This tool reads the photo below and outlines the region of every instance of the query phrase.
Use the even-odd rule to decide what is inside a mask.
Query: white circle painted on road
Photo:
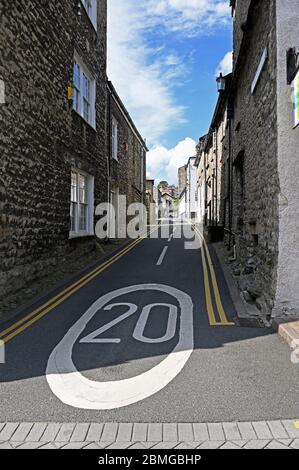
[[[145,284],[122,288],[107,294],[97,300],[71,328],[50,355],[47,366],[46,375],[48,383],[52,391],[64,404],[77,408],[91,410],[104,410],[115,409],[127,406],[145,399],[160,391],[167,385],[180,373],[190,357],[194,348],[193,313],[193,303],[189,295],[173,287],[157,284]],[[112,299],[130,293],[144,290],[154,290],[166,293],[173,297],[178,301],[180,308],[180,325],[179,340],[176,346],[163,361],[148,371],[132,378],[115,381],[98,382],[87,379],[76,368],[72,359],[72,352],[75,344],[89,322],[99,310],[105,307]],[[174,310],[171,310],[172,314],[166,335],[170,337],[174,316]]]

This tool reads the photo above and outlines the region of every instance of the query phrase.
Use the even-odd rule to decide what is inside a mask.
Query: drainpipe
[[[107,240],[109,239],[110,227],[110,214],[111,192],[111,153],[112,155],[111,148],[111,130],[112,132],[111,125],[112,120],[111,103],[111,91],[109,85],[110,84],[107,84],[108,94],[108,146],[107,163],[108,181],[107,185],[108,195],[108,201],[109,205],[107,217],[108,218],[107,229]]]
[[[216,226],[218,226],[218,130],[217,128],[216,135],[216,150],[215,157],[216,161],[215,180],[215,187],[216,185],[215,194],[215,216]]]
[[[228,186],[229,208],[229,243],[228,247],[230,251],[232,244],[232,235],[231,237],[232,230],[232,226],[233,204],[232,182],[232,150],[232,122],[230,117],[228,124],[229,130],[228,141],[229,139],[228,165]]]

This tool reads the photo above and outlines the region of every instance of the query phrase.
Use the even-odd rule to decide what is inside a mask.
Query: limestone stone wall
[[[0,297],[19,288],[55,268],[56,263],[70,256],[77,256],[93,249],[95,244],[94,237],[69,241],[71,166],[83,169],[95,177],[95,204],[107,199],[107,164],[105,152],[106,142],[106,92],[105,88],[106,68],[106,0],[98,0],[98,28],[96,32],[83,6],[78,16],[78,3],[71,0],[58,1],[54,0],[0,0],[0,78],[5,84],[5,103],[0,105]],[[96,131],[74,112],[67,95],[68,84],[72,82],[74,50],[77,51],[96,78]]]
[[[277,59],[278,63],[277,76],[278,139],[279,202],[279,250],[277,280],[277,287],[274,308],[272,314],[274,316],[292,318],[299,318],[299,194],[299,127],[294,128],[293,107],[293,87],[286,82],[286,50],[294,47],[299,53],[299,34],[298,30],[299,18],[299,2],[295,0],[278,0],[277,5]]]
[[[233,173],[233,230],[237,235],[237,254],[244,277],[242,281],[242,289],[248,291],[256,301],[263,314],[268,315],[273,310],[276,289],[278,254],[278,206],[279,184],[277,161],[277,88],[276,84],[277,64],[276,35],[276,2],[272,0],[256,2],[251,14],[250,23],[251,27],[244,32],[240,54],[243,58],[235,71],[234,85],[235,107],[232,125]],[[250,91],[265,47],[268,51],[268,58],[264,66],[254,93]],[[239,36],[235,41],[240,42]]]

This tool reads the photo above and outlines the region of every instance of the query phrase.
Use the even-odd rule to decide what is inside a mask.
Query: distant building
[[[197,202],[198,195],[197,190],[197,172],[195,164],[196,160],[196,157],[190,157],[186,165],[178,170],[179,184],[179,188],[181,191],[179,195],[179,213],[180,217],[185,217],[189,219],[196,219],[198,207]]]
[[[156,198],[155,185],[154,187],[155,180],[151,179],[147,179],[146,182],[146,197],[147,219],[147,223],[148,225],[152,225],[156,224],[157,220],[156,205],[155,196]]]

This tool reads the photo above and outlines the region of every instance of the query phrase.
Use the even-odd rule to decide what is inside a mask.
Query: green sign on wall
[[[299,126],[299,72],[298,72],[295,78],[294,83],[294,110],[295,124],[295,128],[298,124]]]

